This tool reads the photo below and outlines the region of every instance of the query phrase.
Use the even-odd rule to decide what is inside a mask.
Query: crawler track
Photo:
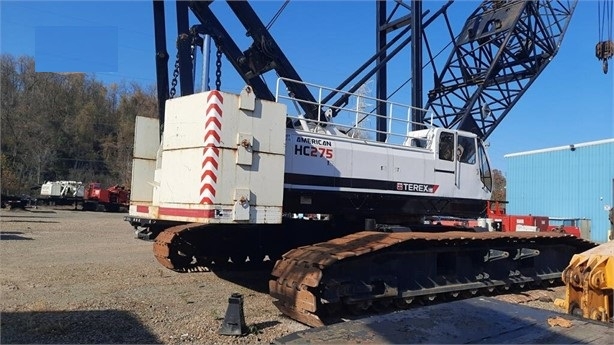
[[[283,224],[241,225],[233,224],[202,224],[198,223],[182,224],[165,229],[156,236],[153,247],[154,256],[164,267],[179,272],[194,272],[218,269],[230,269],[235,270],[271,268],[277,259],[290,249],[343,236],[349,233],[359,231],[361,224],[345,223],[341,226],[335,223],[286,219]],[[344,232],[337,231],[344,228]]]
[[[190,230],[202,227],[202,224],[196,223],[191,224],[174,226],[160,233],[155,239],[153,247],[154,255],[158,262],[167,268],[179,272],[186,272],[202,270],[209,270],[205,263],[199,263],[196,259],[196,252],[197,248],[184,237]]]
[[[369,232],[365,231],[324,242],[291,250],[276,263],[269,286],[271,296],[277,299],[274,303],[285,314],[305,324],[316,327],[324,325],[327,318],[344,311],[356,312],[393,306],[400,308],[406,307],[418,296],[432,301],[442,295],[455,297],[462,293],[475,294],[480,290],[507,289],[545,281],[560,280],[561,274],[574,254],[593,247],[593,243],[568,235],[553,233],[500,233],[496,232],[474,233],[463,232],[421,233],[410,232],[396,233]]]

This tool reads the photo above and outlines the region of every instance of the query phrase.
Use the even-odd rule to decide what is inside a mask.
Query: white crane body
[[[412,201],[421,198],[487,201],[490,197],[490,187],[483,178],[490,171],[480,172],[480,165],[489,166],[485,151],[479,149],[476,134],[455,130],[432,128],[405,133],[405,140],[398,144],[378,142],[362,138],[354,138],[338,129],[333,122],[324,127],[296,117],[297,126],[286,128],[287,108],[283,103],[258,100],[249,92],[233,94],[216,90],[168,100],[166,108],[165,125],[161,145],[155,151],[150,139],[158,130],[157,119],[138,118],[135,139],[135,159],[133,171],[133,194],[130,216],[182,222],[223,223],[280,224],[284,212],[300,212],[339,213],[338,209],[326,209],[318,200],[324,198],[342,202],[345,198],[376,195],[381,198],[394,197],[399,208],[412,215]],[[376,215],[380,210],[371,210]]]

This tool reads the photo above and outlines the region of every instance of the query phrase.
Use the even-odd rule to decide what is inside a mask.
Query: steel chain
[[[176,60],[173,73],[173,78],[171,83],[170,98],[174,98],[176,91],[177,80],[179,75],[179,52],[177,52],[176,56]]]
[[[192,67],[192,73],[193,71],[192,77],[194,82],[196,75],[196,65],[195,67],[196,59],[195,52],[196,46],[195,41],[195,37],[193,36],[191,45],[190,50],[190,55]]]
[[[215,71],[216,78],[215,82],[216,88],[219,91],[221,87],[221,77],[222,73],[221,70],[222,62],[221,60],[222,56],[222,52],[219,44],[217,44],[216,61],[216,73]]]

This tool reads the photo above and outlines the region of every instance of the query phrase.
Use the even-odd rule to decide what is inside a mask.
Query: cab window
[[[460,162],[474,165],[476,161],[476,145],[475,138],[459,135],[457,141],[458,139],[457,152],[457,156]]]
[[[440,134],[439,147],[439,159],[450,161],[454,161],[454,134],[447,132],[443,132]]]
[[[488,191],[492,191],[492,177],[491,172],[486,153],[484,148],[481,144],[479,147],[480,173],[480,177],[485,187]]]

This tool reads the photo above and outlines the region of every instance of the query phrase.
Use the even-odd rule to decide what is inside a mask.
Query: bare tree
[[[500,201],[506,201],[506,179],[502,171],[497,169],[493,169],[493,182],[494,186],[493,191],[491,195],[491,200]]]
[[[153,117],[157,116],[157,105],[155,93],[153,89],[145,90],[135,83],[130,86],[130,92],[122,91],[119,97],[119,103],[117,109],[115,123],[118,125],[115,131],[107,134],[102,143],[102,150],[104,159],[108,164],[118,182],[116,182],[129,187],[131,179],[132,159],[132,154],[134,131],[134,125],[136,116],[140,116]]]
[[[39,185],[46,180],[79,180],[85,182],[96,181],[108,184],[121,184],[128,185],[130,180],[134,125],[135,116],[139,115],[155,117],[157,113],[156,108],[157,104],[153,87],[147,89],[137,84],[113,84],[106,86],[91,75],[81,74],[36,73],[32,57],[16,57],[2,54],[0,58],[0,105],[2,165],[2,190],[9,188],[14,193],[28,192],[33,185]]]

